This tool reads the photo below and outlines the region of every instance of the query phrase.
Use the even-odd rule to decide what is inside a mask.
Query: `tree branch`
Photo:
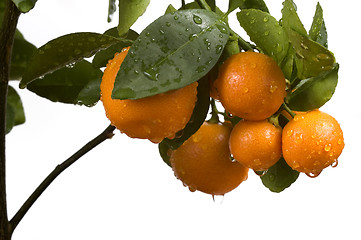
[[[0,37],[0,238],[5,240],[10,239],[11,235],[9,230],[9,226],[7,212],[6,189],[6,172],[5,174],[6,166],[5,140],[6,130],[6,118],[7,96],[8,85],[10,69],[11,57],[14,39],[16,28],[20,14],[20,12],[15,5],[11,0],[7,0],[5,4],[4,15],[1,28]]]
[[[114,135],[113,132],[116,128],[114,126],[110,125],[99,135],[85,145],[79,150],[61,164],[56,167],[44,180],[26,201],[10,221],[11,231],[12,233],[28,211],[35,202],[53,181],[65,170],[74,163],[81,157],[101,143],[107,139],[111,138]]]

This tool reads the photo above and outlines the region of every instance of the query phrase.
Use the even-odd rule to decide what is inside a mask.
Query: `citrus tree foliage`
[[[19,31],[16,32],[10,76],[12,80],[20,80],[19,86],[52,101],[93,107],[100,98],[100,84],[103,70],[109,60],[124,47],[131,46],[129,51],[116,78],[112,95],[113,99],[139,99],[181,88],[198,80],[198,99],[191,119],[184,129],[173,139],[164,139],[159,145],[160,154],[165,162],[169,164],[168,152],[177,148],[198,130],[208,116],[211,100],[209,93],[210,81],[216,78],[219,66],[230,56],[241,51],[256,51],[261,52],[273,58],[281,68],[287,80],[288,86],[285,104],[291,110],[306,111],[321,107],[331,98],[337,86],[339,65],[333,54],[328,48],[326,26],[321,5],[317,4],[311,28],[307,31],[298,15],[296,6],[292,0],[284,0],[281,19],[277,19],[269,13],[266,3],[262,0],[229,0],[229,10],[224,13],[218,8],[215,1],[199,0],[186,4],[183,0],[179,9],[171,5],[158,18],[139,33],[132,30],[132,26],[146,10],[151,0],[109,0],[108,22],[117,10],[118,3],[119,23],[117,27],[107,30],[103,33],[81,32],[60,36],[37,48],[26,40]],[[262,183],[273,192],[280,192],[291,185],[298,178],[298,173],[290,168],[282,158],[261,177]],[[7,133],[16,125],[24,123],[25,117],[21,99],[14,88],[8,87]],[[232,29],[228,23],[228,14],[235,14],[240,25],[247,33],[252,42],[247,42]],[[35,0],[12,0],[22,13],[34,8]],[[281,114],[278,120],[281,126],[289,120]],[[2,18],[3,2],[0,2],[0,13]],[[232,123],[240,119],[229,119]]]

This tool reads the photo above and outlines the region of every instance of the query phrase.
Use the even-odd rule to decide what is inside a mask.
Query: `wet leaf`
[[[32,44],[25,40],[26,39],[14,38],[14,43],[11,61],[10,79],[13,80],[20,80],[23,74],[26,69],[27,65],[33,54],[36,50],[37,48]]]
[[[171,4],[169,4],[165,12],[165,14],[172,13],[176,12],[178,10]]]
[[[7,105],[6,127],[6,132],[9,133],[13,127],[14,126],[22,124],[25,122],[25,116],[22,102],[20,97],[16,91],[12,86],[8,86]]]
[[[297,74],[300,79],[303,79],[317,76],[321,73],[332,69],[335,62],[335,58],[332,52],[331,52],[326,48],[318,43],[308,38],[301,35],[295,31],[288,29],[287,31],[291,44],[294,49],[296,58],[295,58],[297,69]]]
[[[88,87],[88,84],[94,81],[99,81],[102,76],[102,71],[99,70],[92,67],[91,63],[84,60],[74,65],[60,69],[59,70],[47,75],[43,79],[38,79],[28,84],[27,88],[38,95],[54,102],[70,103],[75,104],[80,104],[84,101],[79,102],[78,97],[81,91],[86,87]],[[99,96],[99,92],[97,92],[97,96]]]
[[[198,80],[206,74],[216,63],[223,50],[229,36],[229,29],[226,23],[223,22],[217,14],[206,10],[200,10],[196,9],[178,11],[172,14],[167,14],[161,17],[151,24],[142,32],[129,51],[117,75],[112,96],[115,99],[136,99],[154,95],[183,87],[192,83]]]
[[[327,71],[320,74],[319,76],[306,79],[301,81],[290,94],[287,95],[286,101],[289,106],[292,110],[301,111],[306,111],[319,108],[331,99],[336,88],[338,81],[338,73],[339,65],[335,64],[332,70]]]
[[[86,86],[85,84],[84,88],[79,92],[76,103],[80,105],[86,105],[84,106],[90,107],[94,106],[100,99],[101,94],[100,91],[100,85],[102,80],[101,77],[91,80]]]
[[[146,10],[150,2],[150,0],[119,0],[119,18],[118,31],[120,36],[124,35],[136,21]]]
[[[114,44],[119,43],[119,39],[106,35],[96,33],[84,32],[79,33],[75,33],[62,36],[53,40],[52,40],[38,49],[33,56],[24,74],[20,83],[20,88],[25,88],[27,84],[34,80],[63,67],[67,65],[75,63],[85,58],[90,57],[100,50],[108,47]]]
[[[282,157],[275,165],[268,169],[267,173],[264,175],[260,177],[264,186],[266,186],[270,191],[279,193],[280,192],[287,188],[293,183],[296,181],[300,173],[294,170],[290,167],[288,165]]]
[[[25,13],[29,12],[32,8],[33,9],[37,1],[38,0],[12,0],[19,10],[20,12]]]
[[[120,38],[118,43],[115,44],[106,49],[102,50],[95,54],[94,58],[92,62],[93,66],[97,68],[105,67],[109,60],[113,58],[114,58],[115,53],[119,52],[124,48],[130,46],[135,39],[140,35],[135,32],[136,31],[130,30],[129,30],[127,34],[124,38]],[[117,28],[113,28],[108,30],[103,34],[115,37],[119,36],[118,35],[118,33]]]
[[[237,4],[239,8],[243,10],[246,9],[256,9],[269,13],[269,11],[264,1],[262,0],[230,0],[229,5],[229,6],[233,5],[233,7],[237,6]]]
[[[323,10],[320,4],[321,3],[317,3],[315,14],[313,20],[309,33],[309,35],[312,40],[317,42],[323,46],[327,48],[328,46],[327,33],[325,23],[323,17]]]
[[[285,28],[289,28],[295,31],[304,36],[308,36],[306,31],[297,13],[297,8],[295,4],[292,0],[285,0],[283,3],[282,16],[281,25]]]
[[[289,47],[289,40],[287,34],[284,30],[279,24],[277,20],[269,14],[263,11],[255,9],[247,9],[237,13],[237,17],[240,24],[244,29],[250,37],[250,38],[258,47],[264,51],[264,53],[272,57],[280,65],[287,54]]]

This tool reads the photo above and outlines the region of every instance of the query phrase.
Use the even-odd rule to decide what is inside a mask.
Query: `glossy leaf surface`
[[[265,12],[269,13],[268,7],[267,6],[263,0],[230,0],[229,5],[235,5],[233,6],[234,8],[237,4],[239,8],[243,10],[246,9],[258,9]]]
[[[286,101],[289,106],[292,110],[301,111],[307,111],[313,109],[319,108],[325,104],[326,102],[330,100],[334,93],[338,82],[338,71],[340,65],[336,64],[333,69],[323,73],[316,77],[309,78],[301,81],[290,94],[286,97]]]
[[[150,0],[119,0],[119,18],[118,31],[120,36],[121,36],[127,33],[130,28],[136,21],[146,10],[150,2]]]
[[[288,53],[289,43],[287,34],[284,30],[279,24],[277,20],[269,14],[263,11],[255,9],[247,9],[237,13],[237,17],[240,24],[245,30],[250,37],[251,40],[269,56],[275,59],[278,64],[280,64]]]
[[[313,20],[309,33],[310,38],[323,46],[327,48],[328,47],[327,32],[325,24],[323,17],[323,10],[320,4],[321,3],[317,3],[315,14]]]
[[[32,8],[33,9],[37,1],[38,0],[12,0],[19,10],[20,12],[25,13],[29,12]]]
[[[63,67],[67,65],[75,63],[93,55],[101,49],[105,49],[114,44],[119,42],[119,39],[106,35],[96,33],[84,32],[79,33],[75,33],[62,36],[51,41],[38,49],[33,56],[20,83],[20,88],[25,88],[27,84],[34,80]]]
[[[38,79],[29,84],[28,84],[27,88],[31,91],[42,97],[46,98],[54,102],[70,103],[75,104],[80,104],[84,101],[79,102],[78,97],[79,93],[92,81],[99,81],[102,76],[102,72],[98,69],[94,69],[90,63],[84,60],[79,62],[73,66],[66,67],[47,75],[43,79]],[[99,96],[99,90],[96,94]]]
[[[297,8],[295,4],[292,0],[286,0],[283,2],[282,17],[282,26],[285,28],[289,28],[295,31],[304,36],[307,36],[307,32],[304,27],[297,13]]]
[[[146,28],[132,46],[122,64],[122,66],[117,75],[112,96],[115,99],[136,99],[154,95],[183,87],[192,83],[198,80],[206,74],[216,63],[223,50],[229,35],[229,28],[220,18],[218,14],[205,10],[194,9],[196,10],[184,10],[162,16]]]
[[[267,173],[264,175],[260,177],[264,186],[266,186],[270,191],[279,193],[280,192],[281,192],[287,188],[293,183],[296,181],[300,173],[290,168],[282,157],[275,165],[268,169]]]

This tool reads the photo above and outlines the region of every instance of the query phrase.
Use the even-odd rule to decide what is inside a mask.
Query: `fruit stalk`
[[[44,180],[38,187],[25,202],[22,206],[10,221],[11,226],[13,231],[28,211],[35,202],[47,188],[60,174],[74,163],[80,158],[88,152],[94,148],[107,139],[110,139],[114,135],[113,132],[116,128],[110,124],[104,131],[92,140],[85,145],[70,157],[62,163],[55,168]]]
[[[7,212],[6,189],[6,172],[5,174],[6,166],[5,142],[6,128],[6,115],[7,97],[7,93],[10,70],[11,57],[15,33],[17,24],[20,14],[20,12],[11,0],[7,0],[5,4],[4,15],[1,28],[0,37],[0,120],[0,184],[0,240],[7,240],[11,239],[11,235],[10,226],[8,220]]]

